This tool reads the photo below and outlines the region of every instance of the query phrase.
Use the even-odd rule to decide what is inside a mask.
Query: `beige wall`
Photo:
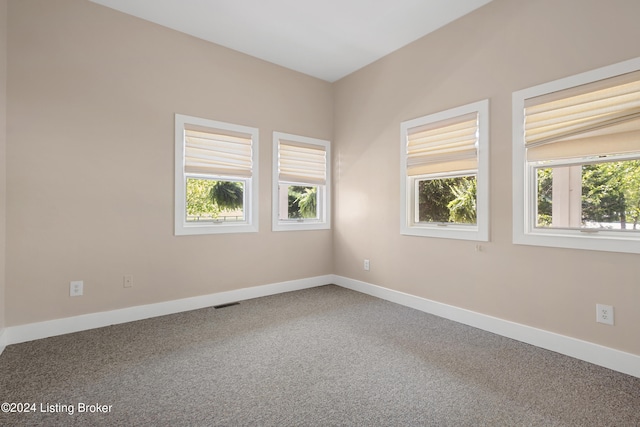
[[[640,264],[639,255],[512,245],[511,240],[511,95],[514,91],[559,78],[640,56],[639,1],[555,0],[524,1],[494,0],[493,2],[334,84],[334,137],[336,161],[336,215],[334,241],[334,273],[474,311],[634,353],[640,355]],[[404,236],[399,235],[399,128],[402,121],[486,98],[490,98],[491,241],[475,252],[476,242]],[[595,323],[595,303],[615,305],[616,327]],[[363,272],[362,259],[371,259],[371,272]]]
[[[511,92],[537,84],[638,56],[640,3],[635,1],[563,0],[516,1],[498,0],[332,85],[81,0],[9,0],[6,322],[9,326],[333,273],[494,316],[639,354],[640,263],[637,255],[521,246],[511,244]],[[486,98],[491,101],[491,241],[475,252],[475,242],[403,236],[399,235],[399,126],[401,121]],[[176,112],[260,128],[260,232],[256,234],[173,237],[173,116]],[[334,231],[270,232],[271,132],[275,130],[334,140]],[[595,324],[595,303],[615,305],[616,327]],[[85,297],[69,298],[68,281],[85,280]],[[134,274],[134,288],[122,288],[122,275]],[[362,271],[362,259],[371,259],[371,272]]]
[[[4,295],[5,291],[6,271],[6,87],[7,77],[6,73],[7,45],[7,0],[0,0],[0,334],[5,323],[5,300]]]
[[[295,233],[271,233],[271,135],[274,130],[324,139],[332,137],[332,96],[330,84],[138,19],[83,0],[9,0],[8,117],[8,235],[6,305],[6,322],[10,326],[332,273],[332,230]],[[174,168],[174,112],[260,128],[260,232],[240,235],[173,236]],[[69,298],[70,280],[85,280],[84,297]],[[134,275],[134,288],[123,289],[123,274]]]

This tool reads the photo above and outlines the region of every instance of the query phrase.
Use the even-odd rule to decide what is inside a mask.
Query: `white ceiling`
[[[492,0],[91,0],[91,1],[250,55],[327,81],[333,82],[361,68],[487,3]]]

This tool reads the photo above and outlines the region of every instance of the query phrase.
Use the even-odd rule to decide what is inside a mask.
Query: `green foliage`
[[[303,218],[315,218],[317,210],[317,187],[313,187],[309,188],[305,188],[304,193],[300,196],[298,200],[299,210]]]
[[[449,221],[456,223],[470,223],[472,224],[476,222],[476,200],[477,190],[476,179],[464,177],[457,184],[452,186],[451,190],[455,198],[447,204],[450,211]]]
[[[434,179],[419,182],[419,221],[430,222],[448,222],[450,214],[448,205],[454,197],[451,190],[451,179]]]
[[[537,226],[550,226],[552,222],[552,168],[545,168],[537,170],[538,197],[537,196],[538,215]]]
[[[627,223],[633,222],[633,229],[637,229],[638,222],[640,218],[640,160],[630,160],[587,164],[582,166],[582,223],[592,222],[601,223],[607,223],[620,222],[622,230],[626,228]],[[552,168],[542,168],[537,170],[537,182],[538,226],[550,226],[552,214]]]
[[[186,208],[188,221],[193,221],[214,220],[219,218],[222,211],[242,210],[243,206],[243,188],[241,183],[229,181],[218,181],[209,179],[195,178],[187,178],[186,191]]]
[[[288,189],[288,218],[317,218],[317,187],[289,186]]]
[[[186,188],[186,208],[188,216],[200,218],[200,217],[216,219],[219,212],[218,206],[214,205],[210,197],[210,193],[215,181],[206,179],[200,179],[188,178]]]
[[[418,188],[419,196],[419,220],[425,222],[450,222],[468,224],[472,224],[476,222],[476,211],[477,187],[475,175],[467,177],[463,177],[436,179],[421,181]]]
[[[238,210],[243,208],[243,187],[241,183],[232,181],[216,181],[212,187],[209,194],[211,201],[217,205],[220,210],[225,210],[229,211]]]
[[[633,222],[633,229],[636,230],[638,226],[638,222],[640,221],[640,160],[636,160],[628,162],[628,171],[626,172],[625,197],[627,201],[626,212],[627,219]]]
[[[584,165],[582,169],[582,215],[583,221],[610,222],[620,222],[622,229],[626,227],[628,219],[633,221],[635,230],[640,214],[640,160],[624,161]]]

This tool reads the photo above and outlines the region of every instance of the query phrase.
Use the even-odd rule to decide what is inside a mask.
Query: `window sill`
[[[176,225],[175,234],[176,236],[185,235],[196,235],[219,234],[246,233],[249,232],[258,232],[258,225],[245,223],[235,224],[220,222],[207,222],[209,223],[186,224],[180,225]]]
[[[466,226],[451,224],[437,224],[407,226],[403,225],[401,228],[401,234],[410,236],[429,237],[465,240],[488,242],[488,232],[480,229],[476,226]]]
[[[640,238],[636,235],[631,236],[627,235],[614,235],[610,232],[603,231],[593,232],[583,232],[579,230],[568,230],[538,230],[530,232],[526,232],[514,233],[513,240],[513,244],[563,248],[627,253],[640,253]]]
[[[331,227],[330,223],[325,222],[311,221],[297,221],[280,221],[272,223],[272,231],[296,231],[319,230],[323,230],[330,229]]]

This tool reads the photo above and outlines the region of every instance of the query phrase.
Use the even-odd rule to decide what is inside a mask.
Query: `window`
[[[483,241],[488,241],[488,99],[478,102],[401,123],[401,234]]]
[[[249,232],[258,231],[258,183],[257,152],[258,130],[254,128],[176,114],[175,119],[175,234],[180,235]]]
[[[330,229],[330,145],[328,141],[282,133],[274,131],[273,138],[273,214],[272,227],[274,231]]]
[[[513,200],[514,224],[513,243],[621,252],[640,253],[640,58],[614,65],[513,93],[514,134],[513,139],[513,171],[514,177]]]

